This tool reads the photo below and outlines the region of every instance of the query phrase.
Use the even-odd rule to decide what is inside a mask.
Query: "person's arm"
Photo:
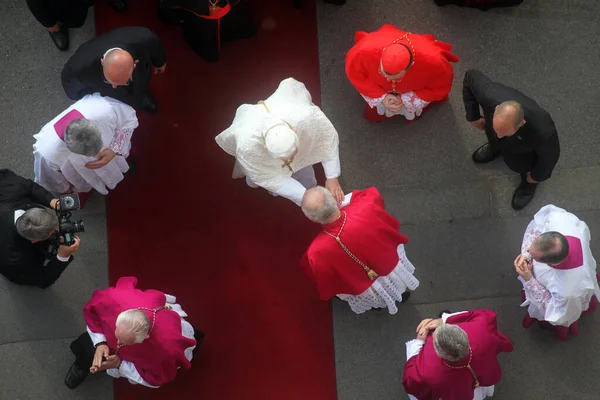
[[[463,100],[465,108],[467,121],[471,122],[476,121],[482,118],[480,110],[480,102],[484,97],[486,91],[492,81],[479,71],[475,70],[470,70],[465,73],[463,84]]]
[[[401,94],[400,97],[404,106],[408,111],[413,113],[418,114],[428,105],[430,104],[430,101],[426,101],[420,98],[415,92],[411,91],[407,92]]]
[[[26,0],[28,6],[35,18],[39,21],[41,25],[48,28],[56,25],[58,21],[56,19],[51,7],[49,0]]]
[[[72,100],[79,100],[85,96],[85,95],[93,93],[93,90],[87,84],[83,82],[71,68],[68,61],[63,68],[61,72],[61,80],[62,86],[68,98]]]
[[[366,65],[379,65],[379,59],[375,60],[376,56],[365,51],[361,51],[359,48],[353,47],[348,53],[346,57],[346,74],[351,83],[369,104],[373,108],[384,99],[388,92],[385,89],[377,85],[370,77],[367,71]]]
[[[538,182],[546,180],[550,177],[556,164],[557,164],[560,154],[560,147],[558,139],[558,135],[554,133],[539,146],[534,149],[537,156],[537,161],[530,173],[532,179]]]
[[[37,203],[45,206],[50,207],[52,202],[55,198],[53,194],[37,183],[29,179],[18,177],[21,179],[21,183],[26,189],[29,197]],[[42,159],[43,164],[45,164],[44,160]],[[47,165],[44,166],[47,168]],[[64,179],[64,177],[61,178]]]
[[[534,304],[540,309],[546,311],[548,305],[552,299],[552,295],[538,280],[533,277],[526,281],[523,277],[519,276],[519,280],[523,283],[523,287],[527,298],[530,302]]]
[[[47,191],[51,190],[57,193],[63,193],[69,190],[71,186],[70,182],[65,177],[62,172],[58,171],[58,166],[52,165],[36,151],[34,151],[34,163],[35,183],[39,185]]]
[[[413,104],[418,106],[427,101],[426,105],[433,101],[440,101],[445,99],[451,91],[453,82],[454,72],[452,65],[448,60],[440,55],[438,58],[428,61],[428,65],[425,67],[434,72],[429,78],[425,88],[416,90],[414,92],[415,99],[413,100]],[[407,102],[403,100],[406,106]],[[409,107],[412,103],[408,103]]]
[[[160,40],[156,34],[147,28],[143,40],[144,44],[147,48],[151,61],[154,67],[161,67],[165,64],[167,60],[167,56],[162,44]]]
[[[129,153],[131,137],[134,131],[139,125],[135,110],[130,106],[117,100],[107,97],[106,99],[112,107],[116,117],[116,126],[114,135],[109,147],[115,154],[124,156],[126,159]]]
[[[329,160],[323,161],[322,164],[325,174],[326,178],[329,179],[338,178],[341,174],[341,169],[339,155],[334,158]]]
[[[299,206],[301,205],[302,198],[306,190],[304,186],[294,178],[290,177],[273,193],[286,198],[294,202]]]
[[[5,277],[15,284],[32,286],[36,286],[43,289],[47,288],[56,282],[67,267],[73,260],[72,256],[64,261],[58,258],[58,256],[53,256],[45,267],[44,262],[33,256],[37,250],[32,248],[32,255],[23,255],[23,259],[18,263],[16,263],[7,268],[4,268],[2,272]]]

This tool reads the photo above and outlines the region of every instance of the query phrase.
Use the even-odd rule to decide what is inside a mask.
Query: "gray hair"
[[[147,337],[149,332],[150,326],[149,318],[144,311],[136,309],[130,309],[120,313],[117,318],[116,325],[123,326],[126,330],[135,335],[136,338],[134,343],[142,343]]]
[[[301,204],[301,208],[307,218],[313,221],[323,224],[327,222],[335,213],[338,209],[337,203],[330,191],[322,186],[317,186],[307,190],[304,195]]]
[[[499,114],[506,116],[513,119],[514,128],[518,129],[524,119],[524,109],[521,104],[515,101],[505,101],[498,105],[496,112]]]
[[[536,261],[552,265],[556,265],[561,263],[568,257],[569,251],[569,243],[565,236],[558,232],[554,231],[550,231],[542,234],[534,240],[533,244],[534,248],[542,254],[542,256],[536,259]]]
[[[48,239],[53,233],[55,231],[59,229],[59,223],[58,218],[55,212],[46,208],[31,208],[18,218],[16,222],[16,228],[18,233],[27,240],[36,241],[40,241]]]
[[[457,325],[448,324],[444,323],[434,331],[433,340],[434,348],[438,356],[445,360],[452,362],[456,362],[461,360],[467,356],[470,347],[468,337],[465,331]]]
[[[70,151],[74,153],[92,157],[99,153],[102,150],[103,144],[100,130],[97,124],[93,121],[83,118],[73,120],[69,123],[65,131],[64,140]]]

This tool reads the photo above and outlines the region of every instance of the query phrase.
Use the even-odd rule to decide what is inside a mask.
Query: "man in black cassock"
[[[458,6],[462,6],[474,8],[478,8],[484,11],[492,8],[503,7],[509,7],[519,5],[523,3],[523,0],[434,0],[435,4],[439,6],[443,6],[453,4]]]
[[[493,81],[477,70],[468,70],[465,75],[463,85],[463,99],[466,111],[466,119],[475,127],[486,132],[488,142],[474,152],[472,158],[475,163],[486,163],[492,161],[501,153],[508,167],[521,175],[521,183],[513,194],[511,206],[516,210],[522,209],[532,200],[538,183],[549,179],[560,155],[560,149],[557,131],[551,116],[533,100],[517,90]]]
[[[61,50],[67,50],[69,46],[69,28],[79,28],[85,23],[88,11],[88,7],[92,5],[95,0],[26,0],[28,7],[34,16],[49,34],[56,46]],[[127,4],[125,0],[106,0],[110,5],[118,11],[122,11],[127,8]]]
[[[155,112],[159,109],[157,102],[148,90],[148,86],[151,75],[163,73],[166,68],[166,54],[158,36],[146,27],[121,27],[100,35],[81,45],[64,66],[61,76],[62,84],[68,98],[78,100],[88,94],[98,92],[102,95],[117,99],[135,108],[150,112]]]
[[[31,180],[19,176],[7,169],[0,169],[0,239],[0,273],[15,284],[36,286],[42,288],[46,288],[54,284],[73,259],[72,254],[78,249],[80,241],[77,237],[73,246],[59,246],[58,253],[54,255],[48,252],[48,248],[51,243],[49,239],[58,228],[59,223],[55,211],[44,207],[55,208],[58,201],[51,193]]]

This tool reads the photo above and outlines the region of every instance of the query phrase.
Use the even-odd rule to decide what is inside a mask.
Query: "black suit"
[[[531,171],[531,178],[539,182],[549,179],[559,158],[560,149],[557,131],[551,116],[533,100],[517,90],[492,81],[478,70],[470,70],[465,73],[463,88],[463,97],[467,121],[476,121],[482,117],[480,110],[480,106],[485,120],[485,131],[492,148],[501,152],[508,167],[514,171],[523,174]],[[496,106],[505,101],[515,101],[521,104],[524,110],[524,118],[526,123],[518,129],[514,135],[500,139],[499,140],[493,128],[493,117]]]
[[[0,273],[14,283],[21,285],[29,285],[47,288],[55,282],[73,259],[72,255],[67,262],[62,262],[55,256],[51,256],[47,261],[46,252],[49,244],[49,240],[34,243],[20,236],[15,227],[15,210],[26,210],[44,205],[49,206],[54,197],[51,193],[32,181],[19,176],[7,169],[0,169],[0,236],[2,240],[0,244]]]
[[[89,4],[88,0],[26,0],[30,10],[36,19],[45,27],[54,27],[58,21],[62,22],[67,28],[76,28],[80,27],[84,24],[87,17]]]
[[[63,87],[68,97],[73,100],[78,100],[88,94],[99,92],[104,96],[113,97],[134,107],[140,107],[143,99],[148,93],[148,83],[153,72],[153,67],[162,67],[166,62],[166,54],[160,41],[154,33],[145,27],[125,27],[115,29],[98,36],[83,44],[79,48],[67,62],[64,67],[61,75]],[[101,60],[106,51],[112,48],[120,48],[130,53],[137,64],[133,72],[132,79],[128,86],[120,86],[115,89],[105,81]]]

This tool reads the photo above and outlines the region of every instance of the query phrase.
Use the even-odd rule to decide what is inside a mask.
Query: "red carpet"
[[[140,126],[134,135],[133,144],[137,171],[125,179],[107,199],[110,282],[114,283],[121,275],[139,276],[141,287],[159,289],[177,296],[192,324],[206,333],[206,339],[189,372],[182,371],[174,382],[159,389],[148,389],[119,380],[115,385],[116,399],[297,400],[332,400],[336,397],[330,304],[319,300],[316,291],[302,274],[297,262],[318,228],[304,218],[299,208],[286,199],[271,197],[265,190],[248,188],[243,180],[230,179],[234,160],[215,144],[214,137],[231,123],[237,107],[243,103],[254,103],[272,93],[282,79],[292,76],[306,84],[318,104],[319,82],[315,6],[308,1],[303,10],[294,10],[290,0],[257,0],[252,3],[260,31],[254,39],[223,44],[221,62],[214,64],[205,63],[188,48],[178,28],[164,25],[155,17],[155,1],[129,0],[129,11],[122,13],[114,12],[101,0],[96,7],[96,25],[98,34],[119,26],[143,25],[151,28],[160,36],[168,54],[167,74],[153,76],[151,88],[161,107],[160,115],[151,116],[139,112]]]

